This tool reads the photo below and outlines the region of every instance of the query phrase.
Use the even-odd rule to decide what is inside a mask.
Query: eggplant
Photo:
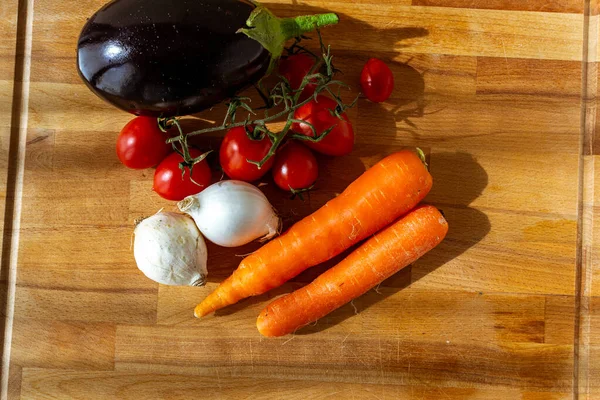
[[[321,26],[337,23],[337,14],[326,14],[280,19],[259,4],[246,0],[114,0],[103,7],[90,18],[82,29],[77,45],[77,66],[80,77],[95,94],[117,107],[136,115],[167,117],[197,113],[231,97],[262,79],[273,67],[283,50],[285,41]]]

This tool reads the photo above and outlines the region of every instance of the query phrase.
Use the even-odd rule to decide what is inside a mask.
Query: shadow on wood
[[[394,294],[423,278],[448,262],[459,256],[483,239],[491,229],[490,221],[485,214],[467,206],[480,195],[488,183],[488,175],[482,167],[471,155],[464,153],[438,153],[432,155],[430,163],[438,168],[450,170],[459,170],[463,179],[468,179],[469,184],[464,185],[461,195],[461,203],[449,205],[438,205],[444,212],[450,228],[447,237],[439,246],[428,253],[412,265],[405,268],[379,285],[379,287],[388,288],[385,293],[381,293],[375,288],[352,302],[343,306],[324,317],[315,324],[304,327],[295,334],[303,335],[322,331],[342,322],[351,317]],[[432,191],[436,198],[445,198],[444,193],[448,193],[448,197],[454,197],[454,191],[461,189],[435,180],[434,174],[434,185]]]
[[[401,136],[407,134],[413,137],[418,137],[418,122],[414,120],[421,118],[427,114],[425,110],[427,104],[424,98],[425,85],[424,74],[409,65],[410,61],[406,63],[384,60],[393,72],[395,88],[391,98],[383,103],[375,104],[362,100],[358,107],[362,107],[360,116],[368,116],[368,122],[377,121],[377,130],[395,140],[400,140]],[[364,120],[360,126],[364,129]]]

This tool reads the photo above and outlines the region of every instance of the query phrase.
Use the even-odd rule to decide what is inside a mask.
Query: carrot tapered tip
[[[194,315],[198,318],[205,316],[218,310],[229,305],[234,304],[237,300],[233,301],[230,299],[222,295],[221,293],[231,289],[228,288],[228,281],[224,281],[217,289],[206,297],[201,303],[196,306],[194,311]]]
[[[194,315],[196,318],[200,318],[205,316],[211,312],[215,311],[216,310],[211,310],[204,307],[203,308],[203,304],[201,303],[196,306],[194,310]]]

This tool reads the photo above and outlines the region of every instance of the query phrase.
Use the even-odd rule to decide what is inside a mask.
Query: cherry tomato
[[[225,173],[229,178],[249,182],[259,179],[270,169],[274,161],[273,157],[269,158],[261,169],[246,160],[257,161],[262,160],[268,153],[272,144],[268,137],[265,136],[262,140],[253,140],[249,138],[244,127],[236,127],[230,129],[225,136],[220,148],[220,163]]]
[[[294,115],[295,119],[306,121],[314,126],[318,136],[334,125],[335,126],[331,132],[319,142],[303,141],[307,146],[316,151],[323,154],[335,156],[340,156],[348,154],[352,151],[354,143],[354,133],[352,125],[349,121],[346,113],[342,114],[342,120],[331,114],[330,110],[334,109],[338,105],[335,101],[328,97],[319,95],[317,101],[313,100],[297,109]],[[292,126],[292,130],[302,135],[312,137],[316,137],[308,124],[294,123]]]
[[[315,63],[315,58],[308,54],[304,53],[299,53],[290,56],[284,59],[282,58],[279,63],[279,74],[287,79],[292,89],[295,90],[300,87],[303,79],[311,70]],[[309,83],[304,88],[300,97],[300,101],[302,101],[313,95],[317,84]]]
[[[170,136],[160,130],[156,118],[146,117],[136,117],[128,123],[124,127],[119,134],[116,145],[117,156],[123,164],[129,168],[136,169],[143,169],[155,166],[159,163],[171,152],[172,148],[166,141]]]
[[[360,81],[362,89],[368,99],[374,102],[382,102],[387,100],[390,96],[394,88],[394,79],[393,74],[389,67],[382,61],[376,58],[371,58],[366,63],[361,73]]]
[[[316,159],[310,150],[305,146],[295,141],[291,141],[282,147],[277,154],[274,166],[272,171],[275,183],[283,190],[290,191],[291,189],[298,190],[309,188],[316,180],[318,176],[318,165]]]
[[[190,195],[198,193],[211,184],[211,171],[206,160],[201,161],[193,166],[192,179],[200,185],[198,185],[190,180],[190,176],[189,169],[186,168],[183,176],[178,164],[183,161],[183,157],[177,153],[172,153],[159,164],[155,172],[153,189],[162,197],[168,200],[179,201]],[[190,155],[195,158],[201,156],[202,152],[196,149],[190,148]]]

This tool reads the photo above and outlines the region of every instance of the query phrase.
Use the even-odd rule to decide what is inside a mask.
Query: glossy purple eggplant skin
[[[193,114],[217,104],[259,81],[267,71],[272,56],[260,43],[236,31],[246,26],[245,22],[255,6],[251,2],[243,0],[114,0],[103,7],[90,18],[83,28],[78,42],[77,55],[77,65],[80,76],[91,90],[100,97],[119,108],[136,115],[163,117]]]

